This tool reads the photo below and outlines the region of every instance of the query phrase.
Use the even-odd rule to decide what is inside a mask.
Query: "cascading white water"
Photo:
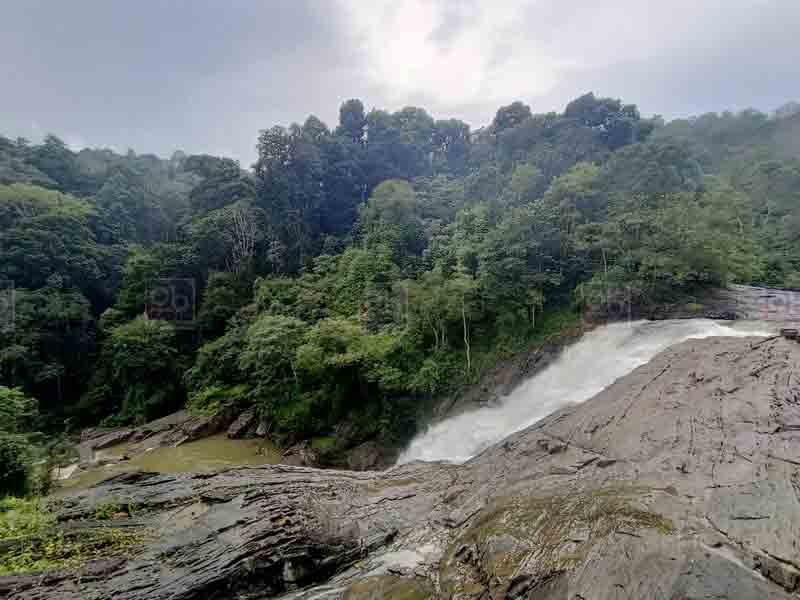
[[[767,323],[751,322],[724,323],[705,319],[642,321],[611,324],[594,329],[566,350],[552,365],[524,382],[498,404],[464,413],[437,423],[414,439],[398,460],[400,464],[415,460],[463,462],[512,433],[526,428],[566,404],[585,401],[671,345],[690,339],[717,336],[766,336],[775,334]]]

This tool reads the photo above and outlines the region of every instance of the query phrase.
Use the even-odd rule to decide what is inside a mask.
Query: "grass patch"
[[[463,585],[482,584],[477,575],[464,577],[465,566],[457,555],[465,547],[476,548],[479,555],[484,556],[485,566],[494,581],[512,578],[523,563],[533,568],[538,576],[544,577],[573,568],[587,560],[593,548],[617,532],[624,531],[634,533],[648,528],[666,536],[675,532],[672,523],[661,515],[634,507],[633,501],[648,491],[630,487],[609,487],[547,497],[520,496],[500,499],[492,508],[486,511],[460,536],[452,543],[442,563],[441,578],[443,588],[456,593]],[[518,541],[520,545],[513,550],[490,556],[486,553],[490,540],[500,536],[508,536]]]
[[[17,538],[37,535],[46,530],[55,526],[56,522],[55,516],[45,508],[41,499],[27,499],[11,497],[0,499],[0,541],[4,541]]]
[[[2,551],[0,561],[0,575],[65,568],[76,568],[91,560],[133,552],[144,540],[144,534],[140,531],[127,530],[106,527],[69,531],[59,530],[55,515],[46,508],[41,499],[31,499],[6,498],[0,501],[0,547]]]
[[[133,516],[136,512],[138,508],[135,503],[131,502],[125,503],[113,502],[98,504],[95,510],[95,520],[102,521],[112,520],[120,516]]]
[[[311,448],[316,451],[323,453],[329,452],[335,449],[337,442],[337,438],[334,436],[318,436],[311,438]]]
[[[204,417],[212,417],[219,413],[224,407],[229,405],[244,406],[247,402],[247,396],[249,392],[249,388],[245,385],[237,385],[228,387],[216,386],[207,387],[195,393],[190,395],[187,405],[187,409],[193,416]]]

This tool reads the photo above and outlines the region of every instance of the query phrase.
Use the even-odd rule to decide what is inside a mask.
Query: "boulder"
[[[240,414],[232,424],[228,427],[227,436],[232,439],[242,438],[249,434],[253,428],[256,422],[255,409],[249,409]]]
[[[374,441],[367,441],[345,452],[346,461],[346,465],[348,469],[361,471],[382,469],[392,464],[387,459],[388,452],[386,448],[380,444]]]
[[[108,448],[119,444],[129,440],[134,435],[135,430],[126,428],[113,431],[90,441],[93,449],[98,450]]]
[[[313,449],[308,441],[304,441],[293,445],[286,449],[282,454],[281,462],[286,465],[303,466],[318,466],[318,458],[317,454]]]
[[[216,414],[205,416],[194,416],[183,410],[188,415],[185,419],[178,422],[161,436],[158,445],[163,446],[176,446],[222,432],[234,421],[237,412],[231,407],[222,407]]]

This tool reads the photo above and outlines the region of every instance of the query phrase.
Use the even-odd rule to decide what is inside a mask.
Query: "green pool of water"
[[[129,460],[116,464],[102,466],[76,474],[57,483],[60,488],[74,489],[88,487],[113,475],[126,472],[143,471],[166,473],[195,472],[209,472],[229,466],[275,464],[280,463],[281,452],[266,440],[231,440],[224,433],[184,444],[177,447],[163,447],[150,450],[137,455]],[[124,456],[130,448],[127,443],[98,452],[99,457]]]

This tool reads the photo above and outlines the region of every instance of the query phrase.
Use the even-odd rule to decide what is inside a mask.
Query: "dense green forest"
[[[377,436],[399,444],[415,431],[420,413],[436,398],[478,378],[488,366],[568,324],[582,305],[603,305],[617,295],[638,307],[690,298],[703,288],[737,282],[800,287],[800,112],[791,104],[771,115],[749,110],[674,121],[642,118],[636,106],[588,94],[570,103],[562,113],[535,114],[521,101],[500,108],[491,124],[475,131],[459,120],[436,120],[421,108],[367,112],[359,99],[343,103],[335,130],[312,115],[303,124],[262,130],[257,138],[258,160],[249,170],[232,159],[178,152],[166,160],[152,155],[89,149],[74,152],[54,135],[37,144],[0,137],[0,457],[7,465],[27,452],[24,431],[72,432],[85,425],[140,423],[183,407],[207,413],[227,404],[254,406],[276,436],[329,438],[341,433],[357,441]],[[19,485],[21,474],[8,470],[5,486]]]

